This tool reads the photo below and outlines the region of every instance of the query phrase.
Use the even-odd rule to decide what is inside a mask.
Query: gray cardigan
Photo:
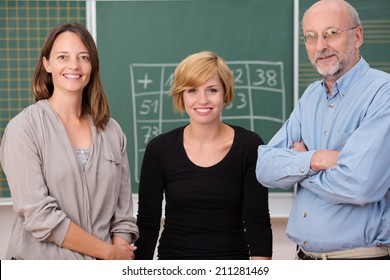
[[[90,157],[84,172],[71,144],[64,126],[58,116],[46,100],[41,100],[25,109],[10,121],[5,130],[0,148],[0,160],[10,188],[14,210],[17,214],[6,258],[29,259],[91,259],[91,257],[66,249],[62,247],[70,222],[74,222],[95,236],[109,243],[113,234],[132,242],[138,238],[138,230],[133,216],[130,174],[126,149],[126,138],[116,120],[110,119],[104,131],[98,131],[91,121],[93,143],[90,152]]]

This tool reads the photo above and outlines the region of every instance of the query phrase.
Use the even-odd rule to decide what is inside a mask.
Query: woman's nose
[[[80,63],[78,59],[79,58],[72,58],[69,60],[68,67],[68,68],[73,69],[79,69],[80,65]]]
[[[206,91],[201,91],[199,95],[199,99],[202,104],[207,103],[208,101],[208,96]]]

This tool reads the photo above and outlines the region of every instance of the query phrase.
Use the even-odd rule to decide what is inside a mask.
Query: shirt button
[[[340,94],[344,97],[346,94],[347,93],[344,93]]]
[[[325,135],[329,134],[328,133],[328,131],[326,130],[322,133]]]
[[[301,168],[300,171],[301,175],[302,174],[305,172],[304,168]]]
[[[329,108],[334,108],[334,104],[332,102],[330,105],[329,103]]]
[[[305,218],[307,217],[307,213],[305,211],[303,214],[304,219]]]
[[[309,244],[306,240],[303,244],[305,245],[303,246],[307,246]]]

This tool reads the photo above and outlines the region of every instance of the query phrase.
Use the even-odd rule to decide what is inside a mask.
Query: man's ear
[[[356,31],[356,35],[355,38],[356,38],[355,45],[356,49],[360,49],[361,45],[362,47],[363,41],[363,30],[362,26],[358,26]]]

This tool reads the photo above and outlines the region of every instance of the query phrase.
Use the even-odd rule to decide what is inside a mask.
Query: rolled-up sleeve
[[[11,121],[8,125],[3,136],[0,152],[0,158],[3,170],[6,176],[12,197],[14,210],[19,217],[24,221],[24,229],[29,232],[39,241],[53,242],[61,246],[65,238],[69,224],[69,220],[63,211],[61,211],[55,198],[50,195],[43,176],[42,166],[43,164],[37,141],[39,141],[33,131],[33,127],[22,119],[18,118]]]
[[[111,221],[111,227],[110,231],[112,235],[118,236],[130,242],[130,243],[134,243],[139,237],[139,233],[135,217],[133,217],[133,205],[129,166],[126,148],[127,140],[125,135],[120,131],[121,137],[121,154],[122,158],[121,163],[121,175],[118,200],[117,207],[113,218]]]

